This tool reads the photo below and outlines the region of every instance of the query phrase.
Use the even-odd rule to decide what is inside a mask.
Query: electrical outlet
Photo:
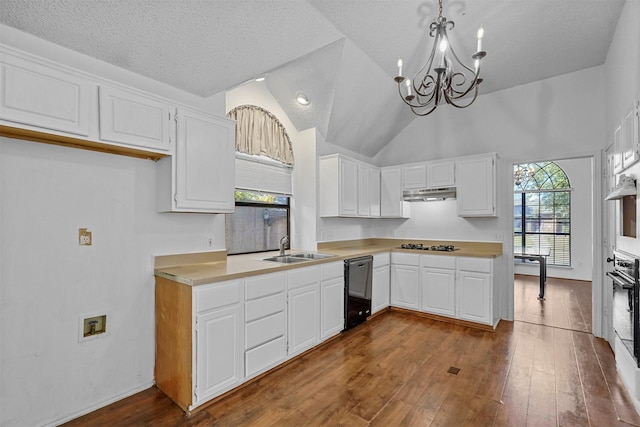
[[[214,236],[210,235],[211,236],[207,236],[206,241],[206,247],[209,248],[213,248],[214,246]]]
[[[87,228],[79,228],[79,244],[84,246],[88,246],[92,245],[92,233],[90,230],[89,232]]]

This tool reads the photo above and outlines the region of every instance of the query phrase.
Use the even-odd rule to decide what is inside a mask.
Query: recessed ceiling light
[[[296,101],[301,105],[306,106],[310,104],[310,100],[307,95],[302,92],[298,92],[296,95]]]
[[[255,79],[256,82],[261,82],[265,80],[265,78],[266,77],[262,76]]]

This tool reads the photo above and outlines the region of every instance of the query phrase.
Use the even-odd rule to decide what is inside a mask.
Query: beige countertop
[[[215,282],[229,280],[331,262],[340,261],[350,258],[387,252],[402,252],[418,254],[431,254],[439,256],[460,256],[494,258],[502,255],[502,242],[467,242],[455,241],[411,240],[412,243],[422,243],[427,246],[442,244],[453,244],[458,249],[452,252],[422,251],[400,249],[400,244],[409,241],[405,239],[365,239],[361,240],[319,243],[317,253],[336,255],[335,257],[292,264],[287,264],[262,260],[267,257],[278,255],[278,251],[240,255],[227,256],[225,251],[175,255],[157,256],[155,264],[155,275],[164,278],[191,286],[195,286]],[[311,252],[291,250],[286,253]]]

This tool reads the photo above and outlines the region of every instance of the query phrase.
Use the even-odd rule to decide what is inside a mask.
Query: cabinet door
[[[422,300],[421,309],[426,312],[441,315],[453,317],[456,315],[455,310],[455,270],[451,270],[434,268],[423,268],[421,276],[422,294]]]
[[[488,156],[486,157],[478,157],[458,160],[457,171],[457,199],[458,215],[463,217],[496,216],[496,193],[495,188],[496,184],[495,161],[495,156]]]
[[[166,152],[170,151],[171,146],[170,129],[170,105],[157,99],[140,95],[132,92],[103,86],[99,86],[99,95],[100,139],[113,142],[143,147]]]
[[[390,266],[387,264],[374,267],[372,279],[372,314],[390,306]]]
[[[622,154],[623,149],[622,144],[622,124],[616,127],[614,134],[614,148],[613,163],[614,173],[616,174],[620,173],[623,169]]]
[[[318,287],[315,283],[314,285],[297,288],[289,291],[288,298],[288,355],[292,356],[311,348],[317,344],[319,340],[319,312]]]
[[[95,100],[96,85],[91,82],[71,73],[13,56],[3,52],[0,67],[0,118],[6,120],[47,129],[71,133],[77,135],[88,136],[90,127],[90,113],[96,109],[92,107],[92,96]]]
[[[488,324],[492,325],[492,300],[491,296],[492,284],[492,276],[489,274],[473,272],[460,271],[458,284],[457,313],[458,318],[478,323]]]
[[[419,286],[419,267],[415,266],[392,264],[391,267],[391,305],[401,307],[418,310],[420,305]]]
[[[406,166],[402,168],[402,186],[403,190],[416,189],[422,189],[427,188],[427,171],[426,164],[422,164],[418,165]]]
[[[177,144],[175,158],[175,183],[176,187],[175,202],[175,207],[177,211],[229,213],[234,211],[235,153],[235,123],[232,121],[179,108],[177,115]]]
[[[244,369],[243,363],[244,359],[243,336],[244,324],[241,314],[241,305],[231,307],[214,311],[196,317],[197,326],[196,351],[196,380],[195,387],[196,403],[221,393],[240,383],[243,379]]]
[[[357,163],[353,160],[341,157],[340,160],[340,177],[339,184],[340,200],[339,214],[342,216],[356,216],[358,212],[358,170]]]
[[[321,299],[320,303],[321,311],[320,321],[321,327],[321,339],[323,340],[337,334],[344,329],[344,279],[341,277],[321,282]]]
[[[625,169],[637,162],[640,157],[638,150],[637,130],[636,130],[634,125],[637,120],[637,115],[639,114],[634,106],[624,115],[622,123],[622,136],[621,134],[622,142],[621,144],[622,148],[622,169]]]
[[[381,169],[381,189],[380,191],[381,217],[402,217],[403,213],[402,179],[402,170],[399,166],[392,168],[385,168]]]
[[[370,167],[366,164],[362,163],[358,163],[357,168],[357,175],[358,185],[357,192],[358,216],[363,216],[367,217],[370,216],[370,178],[369,171]]]
[[[380,199],[380,169],[376,167],[369,167],[369,193],[370,215],[372,217],[379,217],[381,212]]]
[[[437,188],[453,186],[455,185],[455,162],[451,160],[449,161],[440,161],[427,163],[427,181],[429,188]]]

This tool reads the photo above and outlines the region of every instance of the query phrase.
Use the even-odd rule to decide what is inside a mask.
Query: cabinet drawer
[[[338,278],[344,276],[344,262],[335,262],[333,263],[321,264],[321,279],[322,281],[330,279]]]
[[[208,310],[240,302],[241,300],[241,289],[239,281],[233,281],[231,282],[225,282],[217,283],[196,288],[196,311],[199,313]]]
[[[436,255],[421,255],[421,265],[424,267],[438,268],[447,269],[452,269],[452,270],[456,268],[456,257],[443,255],[442,256]]]
[[[246,300],[250,300],[277,293],[279,293],[285,290],[286,279],[285,272],[275,273],[251,277],[245,279],[245,296]]]
[[[245,349],[250,349],[264,343],[272,340],[277,337],[282,336],[286,333],[286,321],[284,312],[280,312],[273,315],[257,320],[246,325],[245,336]]]
[[[390,254],[388,253],[384,253],[380,254],[375,254],[373,257],[373,268],[377,267],[390,264]]]
[[[464,258],[462,257],[458,259],[459,270],[465,271],[469,271],[485,273],[492,273],[492,268],[493,260],[489,259],[477,258]]]
[[[283,336],[253,349],[245,352],[245,371],[247,377],[275,365],[286,357],[286,338]]]
[[[320,269],[318,265],[313,267],[300,268],[292,270],[289,270],[288,274],[289,282],[288,288],[290,289],[298,288],[310,284],[317,283],[320,279]]]
[[[285,307],[285,296],[284,292],[283,292],[258,299],[246,302],[245,307],[245,317],[246,323],[272,314],[284,311]]]
[[[399,264],[408,265],[419,266],[420,262],[420,255],[416,254],[405,253],[397,252],[392,252],[391,255],[391,262],[394,264]]]

